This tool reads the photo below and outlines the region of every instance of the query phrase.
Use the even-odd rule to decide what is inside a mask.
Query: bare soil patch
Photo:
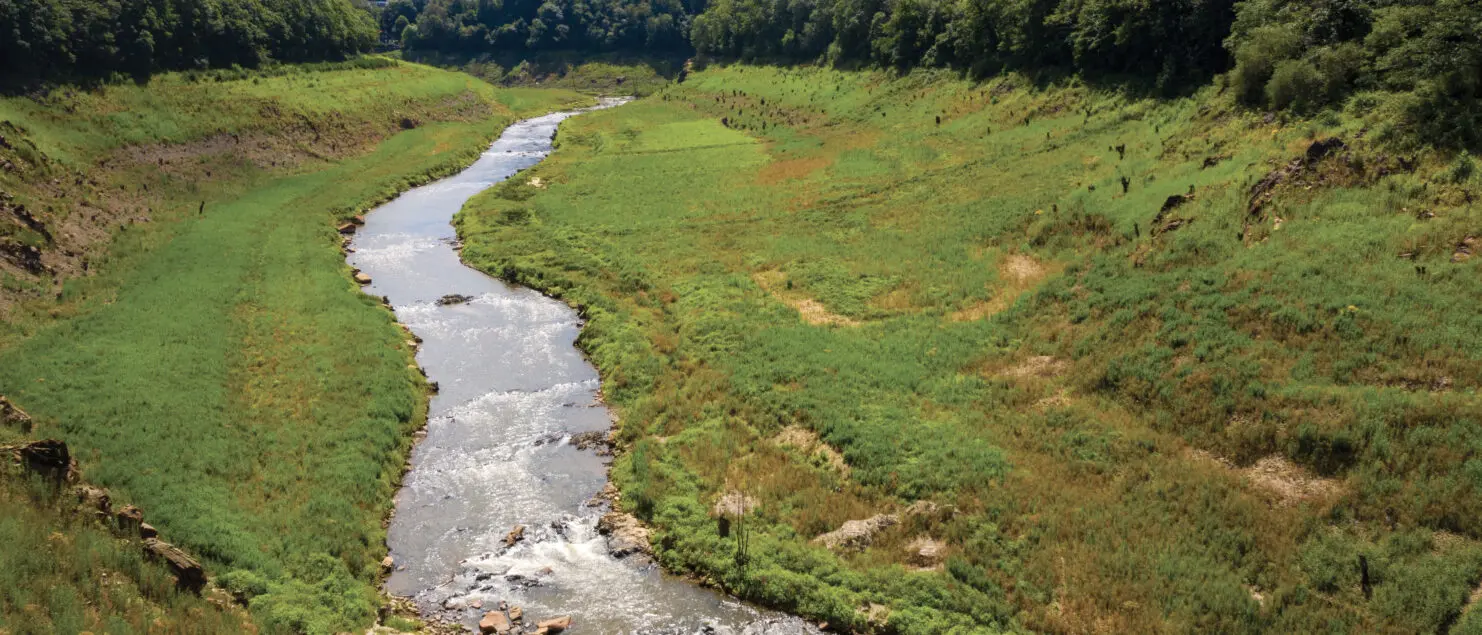
[[[817,434],[810,430],[797,426],[788,426],[773,439],[776,445],[795,448],[810,456],[821,456],[834,470],[847,477],[850,472],[850,468],[841,453],[831,446],[823,442]]]
[[[1006,309],[1025,292],[1032,288],[1049,275],[1050,268],[1029,256],[1021,254],[1012,254],[1002,259],[998,266],[999,278],[1002,284],[991,299],[978,302],[949,314],[948,318],[953,322],[975,321],[996,315]]]
[[[779,300],[798,311],[801,318],[808,324],[834,326],[859,326],[862,322],[834,313],[821,303],[797,291],[786,289],[786,276],[782,271],[770,270],[753,274],[752,279],[764,290]]]

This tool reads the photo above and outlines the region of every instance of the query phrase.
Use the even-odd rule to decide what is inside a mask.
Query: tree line
[[[689,52],[690,18],[704,9],[704,0],[390,0],[381,12],[380,21],[383,40],[409,48],[470,55],[495,52],[553,50],[603,52],[645,52],[658,53]]]
[[[111,77],[116,74],[141,77],[157,71],[230,67],[256,67],[271,61],[293,62],[334,60],[372,49],[379,33],[371,11],[363,0],[85,0],[0,0],[0,80],[10,84],[41,79],[55,81]]]
[[[1482,25],[1482,1],[1466,0],[502,0],[390,0],[380,18],[383,39],[414,49],[467,54],[558,49],[571,51],[694,52],[710,58],[788,63],[817,62],[848,66],[949,67],[982,77],[1005,70],[1077,74],[1090,80],[1139,85],[1166,95],[1201,87],[1216,77],[1247,106],[1309,114],[1334,106],[1379,107],[1378,94],[1416,136],[1446,145],[1482,145]]]
[[[336,59],[384,45],[470,56],[547,51],[682,54],[693,52],[711,58],[894,67],[947,67],[983,77],[1005,70],[1077,74],[1091,80],[1138,84],[1168,95],[1201,86],[1214,77],[1247,106],[1309,114],[1328,107],[1390,108],[1413,135],[1442,144],[1482,146],[1482,3],[1477,0],[393,0],[378,8],[362,0],[0,0],[0,79],[142,76],[154,71]]]

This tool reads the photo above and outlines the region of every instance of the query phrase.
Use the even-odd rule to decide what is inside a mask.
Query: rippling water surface
[[[374,278],[366,292],[389,297],[399,320],[424,340],[417,360],[441,390],[432,400],[426,437],[415,447],[387,538],[396,566],[386,585],[392,593],[413,598],[427,613],[474,626],[483,612],[503,602],[522,607],[528,621],[561,615],[573,616],[573,633],[816,633],[798,619],[756,610],[727,597],[662,574],[641,560],[612,558],[595,526],[604,509],[585,504],[606,484],[604,459],[567,443],[573,433],[607,430],[611,424],[607,409],[597,400],[599,376],[573,346],[580,324],[573,309],[528,289],[507,285],[460,264],[450,219],[470,196],[544,159],[559,121],[578,113],[558,113],[518,123],[508,129],[473,166],[453,177],[418,188],[373,211],[354,239],[349,262]],[[515,525],[527,526],[526,538],[507,549],[502,540]],[[439,306],[435,301],[449,293],[473,297],[467,303]]]

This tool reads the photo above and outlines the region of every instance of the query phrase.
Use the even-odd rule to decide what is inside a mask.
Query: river
[[[461,264],[451,219],[469,197],[541,161],[549,152],[557,125],[579,111],[552,114],[512,124],[472,166],[452,177],[410,191],[369,213],[353,240],[349,262],[373,278],[366,292],[388,297],[399,321],[423,340],[416,360],[441,390],[431,400],[426,436],[415,445],[387,537],[395,566],[386,584],[389,593],[412,598],[425,614],[475,628],[481,616],[503,602],[522,608],[528,626],[548,617],[572,616],[571,633],[744,633],[749,635],[818,632],[801,620],[761,610],[663,573],[641,556],[613,557],[595,526],[605,508],[587,503],[606,485],[606,459],[568,443],[575,433],[609,430],[612,419],[599,398],[598,373],[573,345],[581,324],[574,309],[526,288],[511,286]],[[524,538],[506,549],[504,538],[517,524],[527,527]],[[454,293],[472,298],[465,302],[440,306],[438,299]],[[621,100],[604,100],[602,107],[617,105]]]

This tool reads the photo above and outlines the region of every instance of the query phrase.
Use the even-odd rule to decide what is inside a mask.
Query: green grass
[[[1451,262],[1456,245],[1476,231],[1475,178],[1445,156],[1420,155],[1415,173],[1357,133],[1383,115],[1330,113],[1312,120],[1265,122],[1210,91],[1180,101],[1135,100],[1073,84],[1040,88],[1017,76],[976,85],[942,73],[885,74],[737,66],[709,69],[640,102],[564,123],[555,155],[534,170],[548,190],[511,182],[475,199],[458,218],[468,261],[584,306],[589,321],[580,341],[604,374],[606,396],[621,411],[624,452],[613,471],[629,506],[656,525],[660,560],[736,592],[850,628],[911,632],[1026,630],[1058,632],[1430,632],[1477,620],[1459,613],[1482,574],[1477,385],[1482,382],[1482,325],[1469,304],[1478,294],[1477,259]],[[917,499],[956,507],[951,517],[908,519],[860,554],[832,554],[806,541],[849,520],[900,509]],[[740,567],[707,511],[726,489],[740,489],[761,501],[750,563]],[[1250,186],[1333,134],[1352,146],[1281,188],[1258,216],[1247,215]],[[807,427],[842,454],[850,469],[772,442],[785,426]],[[948,544],[943,568],[908,569],[905,544],[923,534]],[[1359,553],[1371,563],[1371,596],[1357,585]],[[859,609],[873,602],[891,608],[883,627]],[[1192,192],[1192,199],[1158,219],[1167,198]]]
[[[0,629],[17,634],[100,632],[123,634],[163,632],[238,633],[250,627],[244,612],[228,612],[192,594],[176,592],[174,578],[164,566],[146,559],[139,542],[116,538],[97,524],[74,518],[61,519],[50,507],[56,504],[54,491],[44,484],[28,482],[17,474],[6,474],[0,481],[0,578]]]
[[[50,170],[112,162],[94,173],[105,183],[89,194],[145,182],[159,222],[127,226],[95,262],[92,275],[67,281],[59,297],[22,301],[0,354],[0,391],[30,412],[40,425],[35,435],[63,437],[79,456],[87,479],[112,489],[116,501],[135,502],[165,537],[200,558],[224,586],[250,597],[253,616],[266,630],[325,633],[363,628],[374,620],[386,513],[425,403],[422,381],[392,315],[350,281],[334,224],[406,188],[469,164],[503,126],[517,118],[585,100],[571,91],[501,91],[461,74],[398,63],[390,67],[252,76],[218,82],[189,81],[181,75],[158,78],[148,87],[113,87],[99,93],[51,96],[73,106],[64,112],[17,99],[5,103],[5,115],[20,124],[39,149],[57,159]],[[226,133],[271,140],[291,159],[276,169],[247,159],[236,145],[158,163],[128,163],[121,150],[140,144],[185,144]],[[421,122],[417,128],[392,134],[405,116]]]

